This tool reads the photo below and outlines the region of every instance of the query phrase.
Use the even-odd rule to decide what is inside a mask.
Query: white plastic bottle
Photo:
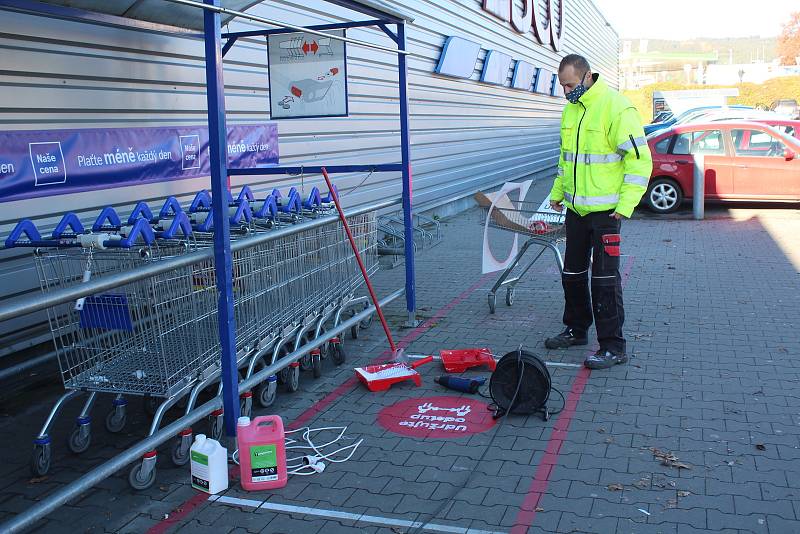
[[[216,494],[228,488],[228,477],[227,450],[217,441],[209,438],[199,433],[190,449],[192,487],[210,494]]]

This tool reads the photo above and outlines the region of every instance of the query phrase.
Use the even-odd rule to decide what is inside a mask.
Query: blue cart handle
[[[296,191],[291,195],[290,195],[286,204],[279,206],[279,211],[286,213],[300,213],[302,210],[302,203],[300,198]]]
[[[331,191],[329,190],[326,197],[323,199],[325,203],[329,203],[333,202],[333,196]],[[339,193],[338,189],[335,184],[332,184],[332,190],[336,197],[339,198]]]
[[[275,220],[278,212],[277,203],[274,196],[268,195],[264,200],[262,205],[254,215],[258,218],[263,219]]]
[[[312,209],[321,205],[322,201],[320,193],[318,188],[315,186],[312,188],[308,198],[302,205],[307,209]]]
[[[128,225],[134,225],[138,219],[145,219],[148,223],[153,220],[153,214],[151,210],[145,202],[141,201],[136,204],[127,221]]]
[[[211,196],[207,190],[203,190],[198,192],[192,202],[189,209],[190,213],[195,213],[199,211],[207,211],[211,209]]]
[[[183,209],[177,199],[173,196],[169,196],[166,200],[159,213],[159,219],[177,216],[179,213],[183,213]]]
[[[249,185],[242,186],[242,188],[237,198],[237,203],[246,198],[251,203],[255,201],[255,197]]]
[[[112,206],[107,206],[102,210],[92,227],[92,232],[99,232],[105,230],[118,230],[121,226],[121,221],[118,214]]]
[[[137,245],[137,239],[141,238],[145,245],[151,245],[155,240],[155,235],[149,221],[139,217],[134,223],[130,231],[126,237],[119,241],[113,241],[106,244],[109,246],[113,246],[125,248],[131,248]]]
[[[40,234],[34,223],[28,219],[24,219],[19,221],[5,241],[5,248],[42,246],[44,244]],[[20,242],[23,235],[27,240]]]
[[[282,198],[282,195],[279,189],[276,188],[275,187],[271,193],[271,194],[276,200],[276,201]]]
[[[61,239],[65,234],[67,229],[71,230],[71,235],[79,235],[85,233],[85,230],[77,215],[72,212],[66,213],[56,227],[52,234],[53,239]]]
[[[225,191],[225,195],[227,199],[228,205],[233,205],[234,203],[234,199],[230,190],[226,188],[224,191]]]
[[[208,233],[212,231],[214,226],[213,219],[213,213],[210,211],[208,211],[205,219],[202,223],[193,225],[194,230],[199,232]]]
[[[250,207],[249,202],[244,198],[238,205],[235,212],[230,218],[230,225],[241,225],[243,220],[249,223],[252,219],[252,211]]]
[[[192,234],[192,228],[188,217],[182,210],[180,213],[176,214],[167,230],[160,232],[156,234],[158,238],[167,239],[174,239],[179,233],[183,234],[183,237],[188,239]]]

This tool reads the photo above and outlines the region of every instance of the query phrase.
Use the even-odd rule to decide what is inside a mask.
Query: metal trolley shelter
[[[12,531],[22,529],[154,447],[175,435],[174,430],[223,408],[225,434],[234,437],[240,410],[240,392],[251,388],[276,367],[274,356],[270,367],[253,374],[252,364],[244,381],[240,383],[241,358],[237,353],[237,333],[243,328],[236,322],[243,316],[237,305],[237,283],[244,283],[237,275],[237,254],[246,249],[231,232],[228,180],[229,176],[255,176],[317,174],[324,168],[330,173],[401,173],[405,260],[405,293],[409,324],[416,321],[414,250],[412,211],[412,180],[409,129],[407,46],[406,26],[413,19],[378,0],[325,0],[331,4],[365,15],[366,20],[343,22],[303,27],[248,14],[245,10],[259,3],[248,0],[130,0],[113,2],[56,0],[52,1],[0,0],[0,7],[55,18],[81,18],[111,25],[152,30],[154,24],[167,24],[182,32],[203,31],[196,37],[204,39],[208,116],[211,195],[199,198],[214,221],[214,232],[208,234],[206,251],[198,249],[178,255],[172,263],[180,268],[207,269],[206,275],[216,280],[216,294],[212,302],[219,330],[220,371],[215,378],[220,382],[221,402],[218,397],[163,429],[112,460],[80,478],[5,525]],[[365,165],[334,165],[272,166],[253,168],[228,168],[226,112],[224,98],[223,57],[240,39],[262,37],[268,40],[285,34],[286,54],[295,54],[305,46],[330,47],[346,44],[377,49],[397,55],[399,102],[400,162]],[[24,304],[12,303],[0,308],[0,321],[70,302],[116,287],[169,271],[164,265],[146,265],[133,258],[129,262],[116,265],[117,272],[134,269],[134,273],[116,272],[108,281],[97,281],[45,294]],[[328,87],[311,80],[303,87],[299,82],[277,105],[270,86],[271,120],[289,118],[284,113],[295,99],[317,100],[325,96]],[[347,37],[346,29],[364,27],[379,27],[396,45],[396,49]],[[306,336],[282,351],[287,363],[299,360],[312,337],[307,331]],[[266,28],[252,31],[223,33],[222,26],[233,19],[244,20]],[[316,221],[308,225],[316,240],[325,235],[330,251],[341,245],[325,232],[322,222]],[[349,328],[368,316],[374,308],[369,308],[338,325],[340,330]],[[178,216],[179,209],[172,212],[174,225],[167,233],[171,237],[188,223]],[[300,32],[317,36],[313,44],[291,42],[292,35]],[[269,237],[253,249],[266,255],[273,240]],[[325,76],[346,78],[346,51],[343,72],[335,67]],[[292,228],[275,230],[275,240],[293,235]],[[141,223],[135,231],[144,238],[150,230]],[[403,294],[398,290],[380,303],[384,304]],[[68,230],[75,230],[80,221],[67,221]],[[359,209],[351,212],[356,217],[363,216],[369,209]],[[112,223],[112,214],[104,213],[100,218]],[[389,207],[393,202],[385,202],[371,210]],[[338,116],[348,115],[345,90],[345,107]]]

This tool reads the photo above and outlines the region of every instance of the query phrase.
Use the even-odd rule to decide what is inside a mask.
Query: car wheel
[[[673,180],[665,178],[652,179],[649,185],[645,198],[647,206],[654,212],[664,214],[676,211],[681,204],[683,199],[683,194],[679,185]]]

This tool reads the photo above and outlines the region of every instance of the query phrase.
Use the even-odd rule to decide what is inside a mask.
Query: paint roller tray
[[[459,373],[463,372],[469,368],[483,365],[487,365],[490,371],[496,370],[496,361],[490,349],[486,348],[477,348],[475,349],[451,350],[444,350],[440,351],[441,360],[446,371],[450,373]]]
[[[396,383],[412,379],[418,388],[421,384],[421,378],[415,368],[425,363],[432,361],[432,356],[428,356],[411,364],[399,363],[392,363],[376,365],[370,365],[365,367],[355,368],[355,372],[358,379],[372,392],[386,390]]]

